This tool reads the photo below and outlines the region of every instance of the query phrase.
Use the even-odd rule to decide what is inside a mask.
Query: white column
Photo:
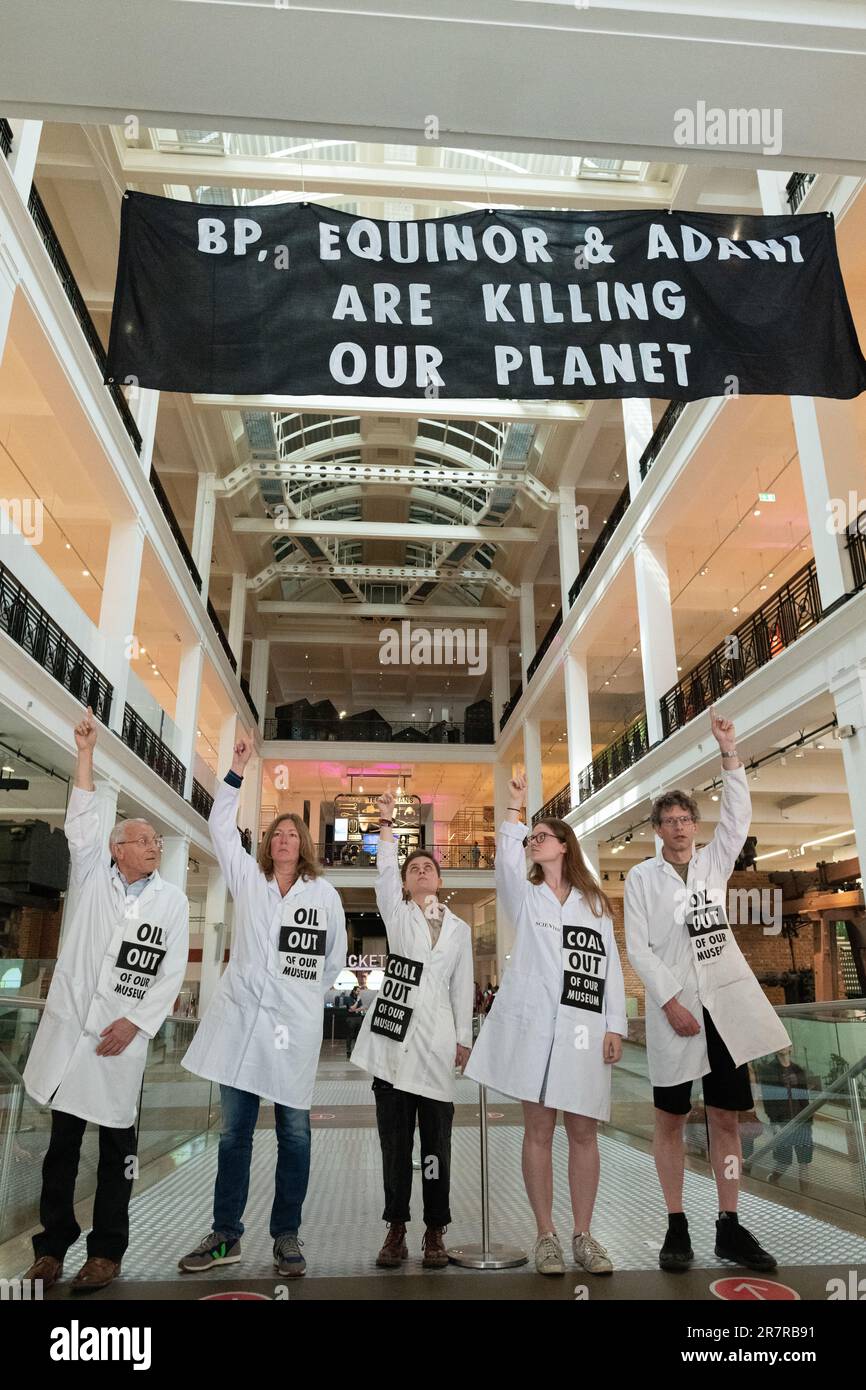
[[[0,240],[0,364],[2,362],[8,335],[8,331],[15,294],[19,278],[17,267],[13,263],[9,255],[8,250],[4,243]]]
[[[261,814],[263,765],[260,757],[254,753],[247,765],[241,791],[238,823],[242,828],[250,830],[252,835],[252,851],[254,855],[260,837],[259,830]]]
[[[138,657],[138,642],[135,626],[145,531],[140,518],[112,521],[98,627],[103,643],[101,669],[114,688],[110,726],[118,735],[122,729],[128,686],[130,662]]]
[[[17,188],[24,202],[28,201],[35,170],[41,133],[43,124],[41,120],[22,120],[10,118],[9,123],[12,130],[13,140],[8,162]]]
[[[214,866],[208,871],[208,877],[202,940],[202,953],[198,1009],[199,1019],[212,998],[222,972],[226,937],[227,899],[226,884],[218,867]]]
[[[506,643],[496,643],[493,648],[492,669],[492,691],[493,725],[495,735],[499,730],[499,722],[504,708],[510,697],[509,662],[509,651]]]
[[[640,459],[653,434],[651,403],[650,399],[639,398],[622,400],[622,409],[630,498],[634,498],[642,482],[640,471]]]
[[[578,803],[579,773],[592,762],[592,746],[587,668],[585,655],[571,651],[566,653],[563,668],[571,805],[575,807]]]
[[[839,726],[854,725],[854,736],[840,740],[851,813],[861,873],[866,869],[866,663],[835,672],[830,678],[830,688],[833,695]]]
[[[205,650],[202,641],[197,641],[186,646],[181,655],[174,720],[177,731],[174,752],[185,768],[185,775],[183,797],[189,801],[192,791],[193,769],[193,757],[196,747],[197,728]]]
[[[540,723],[537,718],[527,718],[523,722],[524,760],[527,789],[526,814],[527,824],[531,824],[533,815],[540,810],[544,800],[543,793],[541,754],[541,734]]]
[[[152,463],[160,393],[158,390],[140,387],[134,384],[128,398],[129,406],[142,439],[142,444],[139,459],[143,472],[149,477]]]
[[[559,560],[562,614],[564,619],[569,610],[569,591],[577,576],[579,568],[579,553],[575,493],[574,488],[560,487],[557,516]]]
[[[232,760],[234,745],[239,734],[237,714],[232,711],[225,716],[221,725],[218,748],[218,755],[217,780],[223,779],[230,768]]]
[[[601,883],[601,874],[599,866],[599,849],[598,840],[583,836],[580,840],[580,847],[584,858],[591,869],[596,879]]]
[[[640,644],[649,745],[661,741],[663,734],[659,701],[662,695],[677,683],[676,653],[665,545],[642,536],[636,543],[633,554],[639,623]]]
[[[242,663],[246,600],[246,572],[241,573],[233,573],[232,578],[228,635],[229,644],[236,658],[238,669],[240,671]]]
[[[259,714],[259,726],[263,731],[266,708],[270,642],[266,639],[255,639],[252,644],[250,675],[250,693],[254,704]]]
[[[189,838],[183,835],[164,836],[164,841],[159,873],[162,878],[185,893],[187,881],[189,852]]]
[[[206,604],[208,595],[215,516],[215,493],[214,488],[215,474],[208,472],[198,474],[192,548],[193,559],[202,580],[201,601]]]
[[[512,774],[512,766],[510,762],[497,761],[494,765],[494,819],[496,831],[505,819],[507,809],[509,805],[509,784]]]
[[[519,613],[520,621],[521,665],[523,688],[525,692],[528,684],[527,669],[534,656],[536,647],[535,622],[534,585],[530,582],[520,584],[520,604]]]

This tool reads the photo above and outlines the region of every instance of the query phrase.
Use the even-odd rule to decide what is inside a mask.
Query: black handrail
[[[674,425],[684,410],[687,403],[683,401],[673,401],[668,406],[661,417],[649,442],[640,457],[639,468],[641,479],[645,478],[671,432]]]
[[[92,707],[95,717],[108,726],[113,696],[113,686],[40,604],[4,565],[0,562],[0,629],[77,699]]]
[[[439,721],[426,727],[421,721],[400,717],[388,721],[371,719],[359,721],[349,719],[308,717],[301,712],[289,718],[266,717],[264,721],[264,736],[265,740],[296,741],[368,742],[489,744],[494,741],[492,727],[488,724],[470,724]]]
[[[491,870],[495,863],[495,846],[492,840],[475,843],[455,843],[424,845],[425,850],[433,856],[442,870]],[[360,842],[340,840],[318,848],[319,857],[326,867],[372,868],[375,863],[375,852],[365,849]],[[401,864],[406,852],[400,851],[397,861]]]
[[[240,686],[254,717],[255,724],[259,725],[259,713],[255,704],[251,696],[248,679],[242,675],[238,678]]]
[[[569,782],[562,787],[531,817],[533,826],[543,819],[564,819],[571,809],[571,787]]]
[[[645,712],[640,713],[627,730],[597,755],[590,764],[581,771],[578,780],[578,805],[585,801],[627,768],[633,765],[650,750]]]
[[[185,776],[185,768],[159,736],[153,731],[130,705],[126,703],[121,736],[122,742],[127,746],[177,793],[183,795]]]
[[[544,635],[527,669],[527,680],[531,679],[550,647],[557,632],[561,629],[563,618],[561,606]]]
[[[206,606],[209,617],[233,671],[237,674],[237,660],[229,643],[228,638],[210,597],[208,597]]]
[[[64,291],[72,307],[104,379],[107,368],[107,354],[49,216],[34,183],[31,187],[28,203],[29,211],[57,273]],[[127,401],[119,384],[113,383],[107,386],[123,421],[124,425],[137,452],[141,453],[142,439]]]
[[[202,580],[165,490],[159,478],[155,468],[151,466],[149,480],[161,509],[169,525],[176,543],[197,589],[201,592],[202,586]]]
[[[208,819],[215,799],[202,785],[197,779],[193,777],[190,804],[206,821]]]
[[[675,685],[660,700],[663,733],[666,738],[716,702],[727,691],[740,683],[820,621],[824,614],[821,602],[815,562],[813,558]]]
[[[504,707],[500,719],[500,731],[504,728],[510,716],[520,699],[523,691],[522,683],[519,683],[516,689]]]
[[[569,604],[573,605],[609,542],[630,503],[630,490],[627,483],[609,515],[585,562],[581,567],[577,577],[571,586],[569,592]]]
[[[846,547],[849,553],[854,581],[856,591],[866,586],[866,511],[859,514],[847,529],[846,542]]]
[[[813,173],[795,172],[786,184],[786,193],[788,205],[792,213],[796,212],[806,193],[817,176]]]
[[[6,158],[10,154],[12,145],[13,135],[11,126],[5,118],[0,118],[0,151]]]

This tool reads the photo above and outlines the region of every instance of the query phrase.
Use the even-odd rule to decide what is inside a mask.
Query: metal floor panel
[[[420,1175],[416,1175],[413,1203],[414,1220],[409,1231],[410,1258],[403,1271],[377,1272],[372,1264],[383,1237],[380,1151],[374,1128],[314,1128],[311,1179],[301,1234],[310,1276],[373,1275],[378,1278],[401,1278],[405,1272],[417,1272],[423,1228],[420,1218]],[[177,1260],[209,1232],[217,1147],[214,1143],[131,1203],[132,1241],[124,1263],[124,1276],[132,1281],[172,1278]],[[603,1134],[600,1138],[601,1180],[592,1232],[608,1247],[616,1269],[657,1271],[657,1252],[665,1230],[664,1210],[652,1157]],[[741,1195],[741,1217],[783,1265],[866,1264],[866,1239],[761,1197]],[[274,1278],[268,1229],[277,1141],[271,1129],[256,1131],[241,1264],[185,1277],[206,1283],[221,1279]],[[519,1244],[530,1254],[534,1238],[534,1226],[523,1186],[520,1163],[522,1128],[497,1124],[490,1136],[491,1211],[493,1240]],[[480,1208],[477,1130],[454,1127],[452,1149],[452,1223],[445,1242],[450,1245],[480,1241]],[[706,1176],[686,1171],[685,1200],[698,1267],[722,1267],[714,1256],[715,1184]],[[566,1178],[567,1142],[561,1125],[554,1138],[554,1217],[565,1247],[572,1228]],[[86,1257],[83,1237],[68,1258],[68,1269]],[[453,1266],[431,1277],[460,1279],[465,1273]]]

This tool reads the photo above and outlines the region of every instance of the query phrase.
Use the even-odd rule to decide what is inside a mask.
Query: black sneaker
[[[761,1247],[753,1235],[736,1220],[732,1220],[728,1217],[717,1218],[715,1252],[718,1258],[728,1260],[759,1272],[771,1272],[777,1269],[777,1262],[774,1257]]]
[[[687,1220],[683,1218],[681,1222],[670,1224],[663,1244],[659,1253],[659,1264],[661,1269],[668,1272],[683,1272],[689,1269],[694,1258],[694,1254],[689,1237]]]

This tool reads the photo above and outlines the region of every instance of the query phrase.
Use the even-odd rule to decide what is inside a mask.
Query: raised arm
[[[751,802],[745,770],[737,751],[734,725],[731,721],[722,719],[711,712],[712,733],[719,745],[722,761],[722,791],[717,829],[707,847],[717,872],[729,878],[747,836],[751,820]]]
[[[257,871],[256,861],[244,849],[237,829],[237,808],[244,772],[252,751],[252,740],[242,735],[235,746],[231,768],[225,779],[217,788],[209,818],[209,827],[214,850],[229,891],[236,898],[241,885],[251,873]]]
[[[70,853],[70,887],[80,885],[98,864],[108,864],[108,854],[101,830],[93,774],[93,754],[97,739],[97,729],[92,710],[88,705],[86,716],[73,728],[77,756],[64,827]]]
[[[525,800],[527,784],[525,776],[519,775],[509,782],[509,800],[505,819],[498,829],[495,874],[497,896],[516,929],[520,910],[529,891],[524,844],[527,828],[520,817]]]
[[[397,926],[397,912],[403,902],[403,887],[397,860],[397,842],[393,834],[394,796],[387,791],[377,799],[380,815],[380,830],[377,857],[377,877],[375,887],[376,900],[379,913],[385,925],[390,950],[399,952],[401,944],[396,940]]]

